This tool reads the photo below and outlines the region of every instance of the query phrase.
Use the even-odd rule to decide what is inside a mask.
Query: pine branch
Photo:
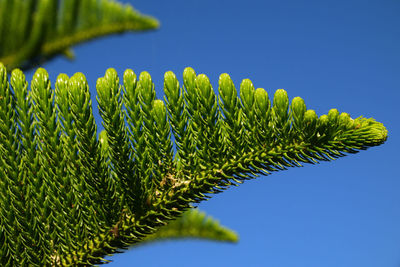
[[[113,0],[29,0],[1,0],[0,5],[0,61],[10,69],[20,66],[22,68],[28,68],[42,63],[59,54],[63,54],[69,58],[73,58],[71,47],[79,43],[91,40],[106,35],[131,31],[145,31],[158,28],[159,24],[157,20],[151,17],[142,15],[131,6],[121,4]]]
[[[192,209],[187,211],[180,217],[157,230],[154,234],[147,236],[143,241],[137,244],[144,244],[149,242],[153,242],[172,239],[190,238],[205,239],[228,242],[237,242],[239,238],[235,232],[227,228],[220,225],[219,222],[196,209]]]
[[[234,185],[257,176],[321,161],[328,161],[384,143],[387,138],[387,129],[380,123],[363,117],[352,119],[349,114],[332,109],[329,113],[318,117],[314,111],[307,108],[303,100],[297,96],[290,102],[286,91],[278,89],[271,102],[266,91],[261,88],[255,89],[250,80],[243,80],[238,93],[228,74],[221,74],[217,96],[205,74],[196,75],[193,69],[184,69],[182,88],[173,73],[167,71],[164,81],[165,102],[155,98],[154,85],[149,74],[144,72],[138,76],[131,70],[125,71],[122,85],[115,70],[109,69],[97,83],[97,99],[105,130],[97,139],[88,85],[82,73],[69,78],[64,74],[59,75],[53,91],[46,70],[38,69],[33,78],[30,92],[21,70],[12,72],[10,87],[5,67],[0,63],[0,196],[0,218],[1,264],[62,265],[88,265],[105,263],[103,257],[140,242],[199,202]],[[177,152],[172,151],[171,134],[175,137]]]
[[[203,212],[201,212],[196,209],[191,209],[185,212],[184,212],[182,216],[170,222],[156,231],[155,233],[148,236],[141,242],[139,244],[157,241],[167,239],[196,238],[230,242],[238,242],[238,235],[233,231],[220,225],[219,222],[208,216]],[[107,133],[104,129],[99,135],[99,141],[101,144],[102,154],[107,158],[109,151],[109,146]]]

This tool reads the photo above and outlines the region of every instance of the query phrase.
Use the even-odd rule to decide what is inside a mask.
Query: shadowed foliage
[[[28,68],[42,63],[59,54],[63,54],[69,58],[73,58],[72,46],[102,36],[130,31],[144,31],[158,28],[159,24],[157,20],[149,16],[145,16],[141,14],[128,4],[124,5],[112,0],[0,0],[0,61],[11,70],[15,67]]]

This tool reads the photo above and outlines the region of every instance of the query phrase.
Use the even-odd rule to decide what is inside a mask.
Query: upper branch
[[[44,62],[58,54],[63,54],[69,58],[73,58],[73,54],[70,48],[76,44],[106,35],[131,31],[144,31],[159,28],[159,23],[156,19],[141,14],[128,4],[122,4],[109,0],[98,1],[84,0],[79,1],[75,0],[5,0],[0,2],[0,61],[10,69],[20,66],[22,68],[29,68]]]

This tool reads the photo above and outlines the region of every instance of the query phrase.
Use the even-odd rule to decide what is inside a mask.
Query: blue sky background
[[[288,170],[247,182],[239,187],[232,188],[199,205],[200,209],[219,219],[221,223],[237,231],[241,235],[239,244],[224,244],[205,241],[171,241],[147,245],[110,258],[115,261],[107,266],[194,266],[344,267],[400,267],[400,177],[398,173],[400,72],[400,2],[396,0],[367,0],[303,1],[290,0],[260,1],[171,0],[165,1],[129,0],[140,12],[157,17],[161,23],[161,29],[150,33],[118,35],[75,47],[76,60],[71,62],[63,58],[58,58],[44,65],[54,81],[59,72],[71,75],[79,70],[87,76],[94,97],[96,79],[104,74],[107,68],[114,67],[121,75],[126,68],[131,68],[138,74],[145,69],[152,75],[159,99],[163,96],[162,81],[165,72],[172,69],[180,79],[184,67],[191,66],[198,72],[208,75],[216,91],[219,74],[228,72],[237,86],[243,78],[250,78],[256,87],[264,87],[271,96],[278,87],[287,90],[290,97],[301,96],[309,108],[315,109],[320,116],[331,108],[350,113],[352,117],[367,116],[383,122],[389,131],[389,139],[384,145],[332,162]]]

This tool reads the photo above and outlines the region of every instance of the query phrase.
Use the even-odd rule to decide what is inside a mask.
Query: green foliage
[[[381,123],[365,118],[352,119],[348,114],[332,109],[327,115],[317,116],[313,110],[307,109],[302,99],[297,97],[290,102],[287,93],[281,89],[276,91],[271,102],[265,89],[255,89],[250,80],[243,80],[238,93],[229,75],[223,73],[220,77],[217,97],[208,79],[204,74],[197,75],[193,69],[185,68],[182,87],[172,72],[166,72],[164,82],[165,101],[158,100],[155,95],[154,84],[146,71],[137,76],[132,70],[125,71],[121,84],[116,71],[110,68],[97,83],[97,100],[105,131],[99,140],[96,132],[89,89],[84,75],[79,73],[70,78],[64,74],[59,74],[53,90],[46,71],[39,68],[33,77],[30,90],[21,70],[14,70],[8,82],[5,66],[0,65],[0,228],[0,264],[4,266],[87,265],[104,262],[103,257],[142,240],[186,211],[191,206],[231,186],[261,174],[266,174],[307,163],[327,161],[383,143],[387,137],[387,130]],[[177,153],[173,154],[171,138],[174,134]]]
[[[70,48],[74,45],[84,41],[110,34],[128,31],[143,31],[158,28],[159,22],[151,17],[142,15],[130,5],[124,5],[112,0],[0,0],[0,61],[10,69],[19,66],[25,68],[42,63],[56,55],[61,53],[70,58],[74,56]]]
[[[0,41],[0,57],[7,64],[12,67],[20,65],[24,68],[29,68],[54,56],[61,53],[68,57],[73,57],[70,46],[99,36],[131,30],[136,31],[151,29],[158,27],[158,23],[155,19],[141,15],[128,5],[122,5],[113,1],[84,0],[80,1],[73,0],[55,1],[6,1],[0,0],[0,13],[4,19],[0,19]],[[77,74],[73,82],[77,83],[74,93],[70,96],[66,88],[70,82],[68,77],[61,74],[56,83],[56,100],[60,123],[67,135],[61,134],[58,145],[65,145],[66,158],[73,158],[72,162],[76,161],[79,150],[95,152],[96,140],[93,134],[96,130],[93,119],[87,123],[75,115],[83,112],[90,113],[92,108],[87,108],[87,103],[82,105],[81,101],[88,101],[88,99],[70,99],[70,97],[80,97],[80,92],[87,92],[84,76]],[[80,154],[81,163],[92,167],[82,169],[64,160],[58,169],[57,178],[67,175],[70,179],[61,179],[57,185],[69,192],[71,188],[71,176],[83,176],[86,180],[91,181],[89,185],[83,183],[76,190],[87,190],[86,186],[96,187],[101,190],[91,197],[96,197],[96,202],[101,203],[104,199],[111,200],[102,204],[105,209],[119,209],[118,198],[131,197],[131,194],[108,196],[110,188],[114,188],[113,179],[106,179],[111,175],[106,165],[98,165],[105,159],[98,159],[94,162],[89,159],[102,156],[107,159],[108,151],[102,146],[103,155],[90,155]],[[217,240],[236,241],[232,238],[233,232],[219,226],[217,222],[209,218],[205,224],[200,223],[202,214],[188,211],[185,215],[172,222],[173,226],[170,230],[162,232],[178,236],[187,237],[189,232],[184,228],[179,230],[177,226],[186,227],[187,218],[196,219],[200,222],[192,224],[191,236],[196,233],[202,238],[206,237]],[[68,199],[68,205],[74,205],[78,202],[83,212],[73,212],[72,217],[77,216],[81,219],[67,218],[69,230],[65,235],[75,235],[79,230],[75,229],[80,221],[88,223],[87,213],[98,211],[87,208],[90,203],[67,193],[62,196]],[[19,100],[25,99],[27,95],[27,90],[18,91],[28,84],[20,77],[11,81],[17,95]],[[31,125],[31,128],[25,127],[26,132],[21,134],[32,135],[32,116],[24,118],[23,125]],[[22,116],[30,103],[21,101],[18,106],[25,108],[19,110]],[[73,142],[78,133],[86,140],[77,145]],[[90,131],[91,141],[81,130],[85,128]],[[80,132],[71,124],[75,120],[79,125]],[[24,171],[30,171],[31,166],[27,162]],[[102,220],[114,221],[117,219],[111,216]],[[60,134],[58,130],[53,129],[52,133],[56,135]],[[41,120],[46,122],[45,114],[38,112],[43,116]],[[99,138],[100,142],[108,142],[103,138]],[[84,148],[79,144],[90,144]],[[55,17],[47,18],[47,13]],[[23,76],[22,72],[18,71],[18,76]],[[24,85],[14,84],[23,81]],[[70,105],[78,101],[79,105]],[[35,144],[31,142],[26,145],[31,146]],[[22,171],[19,177],[25,177]],[[37,258],[31,262],[40,262]],[[33,27],[29,27],[29,23],[33,23]],[[25,139],[26,143],[33,139]],[[158,237],[153,234],[153,240]],[[25,238],[32,238],[28,234]],[[161,112],[164,110],[155,108]],[[60,208],[59,205],[52,208]],[[33,216],[32,220],[38,219]]]
[[[168,239],[174,239],[191,238],[206,239],[216,241],[237,242],[239,238],[235,232],[227,228],[220,225],[218,221],[207,215],[203,212],[201,212],[196,209],[190,209],[183,213],[183,215],[172,221],[171,221],[166,225],[161,227],[154,233],[145,237],[141,242],[135,244],[140,244]],[[99,133],[99,140],[101,148],[101,153],[107,158],[109,151],[109,146],[107,132],[104,130]],[[163,107],[162,101],[156,99],[154,107],[154,112],[163,112],[167,111]],[[166,117],[166,114],[163,114],[154,120]],[[161,120],[165,123],[166,123],[166,120]],[[163,149],[162,146],[158,149]]]
[[[167,239],[195,238],[216,240],[220,241],[237,242],[239,238],[236,233],[222,226],[210,216],[206,216],[206,214],[195,209],[191,209],[183,213],[183,215],[177,219],[158,229],[155,233],[148,236],[138,244],[142,244]]]

